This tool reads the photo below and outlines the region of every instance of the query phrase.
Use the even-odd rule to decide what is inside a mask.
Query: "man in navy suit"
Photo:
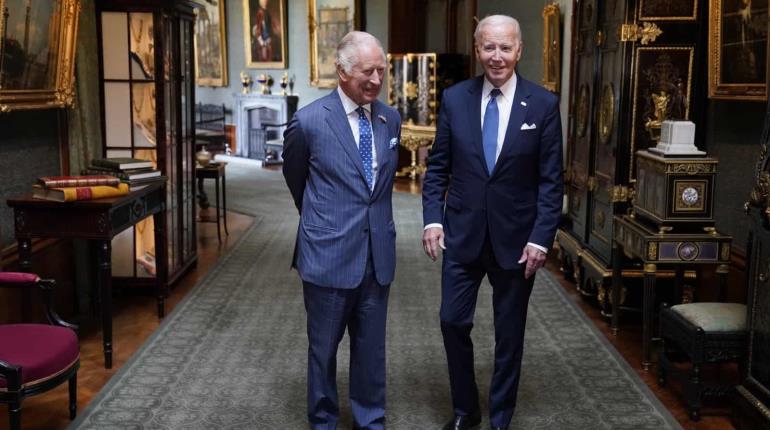
[[[423,186],[424,250],[435,261],[443,248],[441,326],[448,363],[454,416],[443,428],[447,430],[474,429],[481,421],[474,368],[471,332],[478,290],[483,277],[487,276],[492,286],[495,330],[495,361],[489,396],[490,428],[503,429],[508,427],[514,412],[520,372],[527,307],[536,271],[543,265],[554,238],[562,206],[562,135],[557,97],[538,86],[521,78],[514,70],[522,51],[520,27],[516,19],[496,14],[481,20],[474,35],[477,59],[483,66],[485,75],[459,83],[444,92],[435,140],[429,157]]]
[[[355,427],[363,429],[383,429],[385,420],[385,331],[389,286],[394,278],[396,233],[392,213],[392,186],[397,164],[397,146],[400,135],[400,117],[396,111],[377,100],[385,69],[385,54],[379,41],[367,32],[350,32],[339,42],[335,60],[339,81],[338,87],[329,94],[301,109],[294,115],[284,135],[283,174],[300,215],[293,265],[298,271],[303,283],[309,344],[307,385],[308,419],[312,429],[336,429],[339,413],[336,380],[336,356],[338,345],[347,327],[350,339],[350,401]]]

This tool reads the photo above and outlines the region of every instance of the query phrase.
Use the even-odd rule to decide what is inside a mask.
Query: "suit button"
[[[363,231],[365,232],[363,233],[369,233],[369,228],[365,228]]]

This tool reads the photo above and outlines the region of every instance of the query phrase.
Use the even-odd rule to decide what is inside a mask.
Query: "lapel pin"
[[[527,103],[524,101],[522,101],[520,102],[522,106],[527,106]]]
[[[387,119],[382,115],[378,115],[378,117],[383,123],[387,123]]]

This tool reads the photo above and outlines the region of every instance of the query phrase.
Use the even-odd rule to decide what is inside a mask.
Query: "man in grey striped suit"
[[[303,281],[309,343],[307,389],[309,424],[312,429],[336,429],[339,413],[336,383],[336,356],[338,345],[347,327],[350,338],[350,401],[355,427],[363,429],[383,429],[385,421],[385,331],[389,286],[394,277],[395,259],[395,228],[392,215],[392,185],[397,163],[397,146],[400,133],[400,117],[396,111],[377,100],[385,69],[385,54],[379,41],[367,32],[350,32],[339,42],[335,60],[339,81],[338,87],[329,94],[299,110],[292,119],[284,135],[283,174],[300,214],[293,264]]]

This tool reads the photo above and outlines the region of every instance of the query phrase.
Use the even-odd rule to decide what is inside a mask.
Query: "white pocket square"
[[[523,123],[521,126],[520,130],[531,130],[536,129],[536,125],[535,123],[529,124]]]
[[[389,149],[393,149],[397,146],[399,142],[397,138],[395,137],[394,137],[390,139],[389,144]]]

